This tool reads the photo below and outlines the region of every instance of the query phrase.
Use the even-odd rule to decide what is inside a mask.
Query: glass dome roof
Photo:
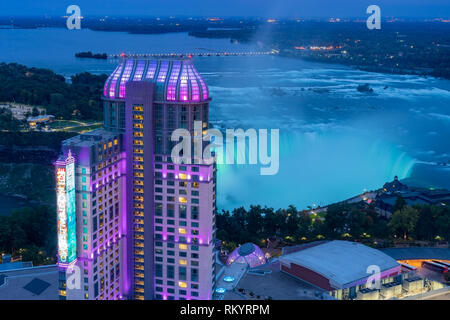
[[[252,243],[246,243],[241,246],[235,249],[229,256],[227,260],[227,264],[238,263],[247,263],[250,268],[256,267],[262,265],[266,263],[265,257],[263,253],[259,247]]]
[[[146,81],[156,83],[155,101],[181,102],[199,102],[208,100],[209,96],[209,92],[205,82],[193,65],[192,60],[188,59],[156,60],[134,59],[123,59],[111,75],[107,79],[104,86],[104,97],[111,99],[125,99],[125,84],[129,81]]]

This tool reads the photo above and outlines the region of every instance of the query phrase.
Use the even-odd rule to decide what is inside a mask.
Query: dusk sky
[[[228,0],[224,1],[210,0],[106,0],[99,1],[95,0],[16,0],[12,1],[2,0],[0,4],[0,16],[24,16],[35,15],[39,16],[46,15],[55,16],[64,15],[67,7],[72,4],[79,5],[84,16],[99,16],[108,15],[113,16],[124,15],[155,16],[252,16],[275,17],[361,17],[366,16],[365,10],[370,4],[375,4],[381,7],[382,16],[411,17],[450,17],[450,0],[383,0],[379,1],[373,0]]]

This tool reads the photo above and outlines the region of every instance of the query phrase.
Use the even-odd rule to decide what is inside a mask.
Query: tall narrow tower
[[[126,241],[125,276],[124,295],[132,299],[211,299],[215,285],[215,257],[214,244],[215,236],[216,170],[214,165],[201,163],[189,164],[176,164],[172,162],[171,151],[176,142],[171,141],[172,132],[179,128],[187,129],[194,137],[194,122],[199,121],[203,130],[207,129],[210,97],[207,86],[190,59],[151,60],[124,59],[106,81],[104,91],[105,129],[122,133],[126,158],[126,192],[123,196],[126,203]]]

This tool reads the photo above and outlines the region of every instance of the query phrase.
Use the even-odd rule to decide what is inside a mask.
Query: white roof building
[[[359,243],[346,241],[335,240],[307,247],[298,251],[284,255],[280,257],[281,270],[305,281],[327,290],[347,288],[365,283],[370,276],[377,270],[379,270],[381,278],[384,278],[396,275],[400,273],[400,264],[395,260],[386,254],[382,252]]]

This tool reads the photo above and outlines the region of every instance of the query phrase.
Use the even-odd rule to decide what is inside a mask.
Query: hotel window
[[[198,220],[199,218],[199,208],[196,206],[191,206],[191,219]]]
[[[175,274],[174,267],[175,266],[169,265],[167,267],[167,278],[172,279],[173,279]]]
[[[178,200],[180,203],[187,203],[187,198],[185,197],[179,197]]]
[[[178,205],[178,214],[180,219],[186,219],[186,212],[187,206],[183,204],[179,204],[181,205]]]
[[[179,267],[179,280],[186,280],[187,273],[186,268],[187,267]]]
[[[173,204],[167,204],[167,217],[174,217],[175,207],[175,205]]]
[[[172,130],[176,128],[176,110],[174,106],[170,105],[167,109],[166,124],[167,129]]]
[[[191,271],[191,281],[196,282],[198,282],[198,269],[192,268]]]
[[[163,212],[163,204],[161,203],[155,203],[155,215],[158,216],[162,216]]]
[[[163,122],[164,116],[163,109],[163,105],[159,104],[155,104],[154,107],[154,115],[155,129],[162,129],[163,127]]]
[[[162,153],[163,151],[163,140],[162,136],[156,136],[155,138],[154,145],[155,153]]]
[[[185,259],[179,259],[179,264],[182,265],[187,265],[187,260]]]

